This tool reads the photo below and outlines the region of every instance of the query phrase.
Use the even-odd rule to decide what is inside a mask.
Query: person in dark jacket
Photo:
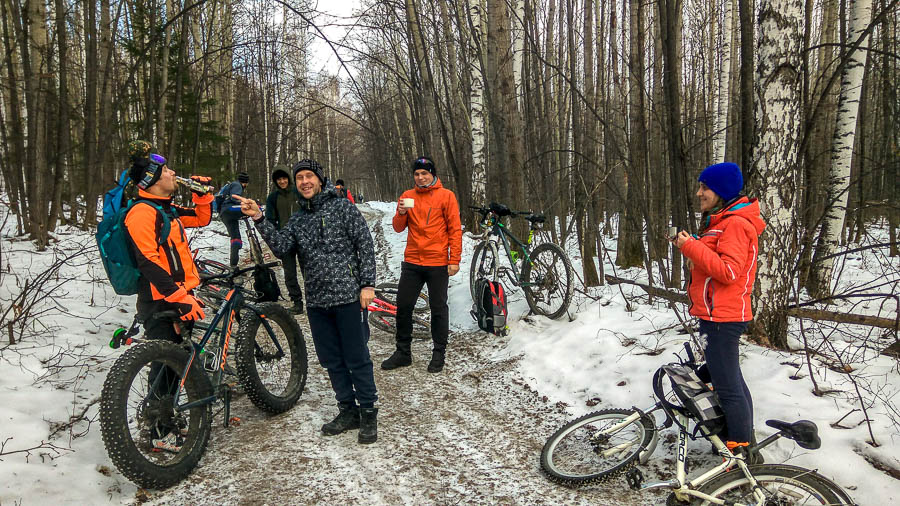
[[[219,212],[220,219],[225,225],[230,238],[230,265],[233,267],[237,266],[242,243],[239,224],[241,215],[240,206],[240,202],[236,197],[241,197],[249,182],[249,175],[242,171],[238,176],[236,180],[223,187],[222,194],[224,196],[223,205]]]
[[[367,307],[373,300],[376,273],[374,243],[364,218],[354,204],[339,196],[317,162],[306,159],[294,164],[293,173],[296,187],[301,196],[300,208],[280,231],[264,217],[254,200],[241,198],[243,213],[253,218],[256,227],[275,255],[280,257],[291,252],[296,254],[304,277],[308,319],[316,353],[321,364],[327,370],[339,407],[339,415],[321,428],[324,435],[333,435],[359,428],[359,443],[374,443],[377,439],[377,395],[372,362],[367,343]]]
[[[272,174],[272,179],[276,186],[275,190],[270,193],[266,200],[265,218],[279,230],[287,224],[290,218],[299,208],[299,193],[290,183],[289,167],[283,166],[276,166]],[[303,314],[303,302],[302,291],[298,282],[297,271],[297,259],[296,252],[291,252],[280,258],[283,266],[285,281],[289,296],[293,304],[290,310],[296,314]]]
[[[707,362],[698,371],[698,375],[703,381],[711,382],[720,400],[726,421],[725,433],[720,435],[730,450],[738,452],[754,443],[752,397],[741,373],[738,346],[740,337],[752,319],[751,297],[757,269],[758,239],[766,225],[761,218],[758,201],[742,195],[743,177],[739,167],[730,161],[707,166],[698,177],[699,187],[696,195],[699,199],[702,216],[701,230],[698,238],[682,230],[671,240],[687,259],[691,272],[688,294],[691,301],[690,314],[699,318],[699,331],[706,340],[705,357]],[[761,463],[755,452],[750,455],[750,463]]]
[[[345,187],[345,182],[341,179],[337,179],[335,182],[335,187],[338,192],[338,194],[348,199],[350,202],[355,204],[356,202],[353,195],[348,188]]]

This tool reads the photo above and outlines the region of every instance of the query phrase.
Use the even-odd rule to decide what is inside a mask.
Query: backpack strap
[[[173,217],[177,219],[178,217],[177,211],[173,208],[171,213],[167,213],[162,206],[148,199],[137,199],[133,205],[143,203],[152,207],[158,211],[157,218],[156,228],[159,232],[157,242],[158,245],[162,245],[166,240],[171,230],[171,220],[165,218]]]

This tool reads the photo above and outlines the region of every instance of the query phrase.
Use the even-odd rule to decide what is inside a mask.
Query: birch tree
[[[756,176],[751,182],[759,196],[763,219],[768,225],[759,242],[759,264],[757,277],[760,291],[755,319],[756,333],[766,337],[778,347],[787,347],[787,316],[784,310],[791,290],[797,249],[796,217],[799,132],[801,107],[802,39],[803,13],[801,0],[762,0],[759,6],[758,57],[756,73],[756,94],[759,98],[757,114],[757,133],[759,141],[754,147],[753,160]]]
[[[838,101],[837,120],[831,150],[831,160],[827,190],[826,211],[823,221],[815,256],[813,270],[815,282],[810,284],[814,291],[812,297],[821,297],[829,295],[834,259],[833,254],[837,252],[846,214],[851,166],[863,79],[868,53],[868,36],[862,37],[872,18],[872,0],[853,0],[850,5],[849,16],[848,39],[854,43],[848,52],[847,62],[842,71],[840,96]]]
[[[733,18],[733,4],[735,0],[724,0],[724,19],[723,28],[720,32],[722,41],[720,47],[721,63],[719,75],[715,122],[714,121],[713,158],[712,163],[717,163],[725,161],[726,131],[729,121],[728,115],[730,101],[732,24]]]

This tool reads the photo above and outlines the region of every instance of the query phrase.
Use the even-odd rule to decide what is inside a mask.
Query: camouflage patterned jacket
[[[374,287],[376,278],[374,243],[364,218],[356,206],[346,199],[338,196],[332,183],[328,181],[323,190],[309,199],[300,198],[300,210],[294,214],[281,230],[277,230],[268,220],[262,219],[255,222],[255,226],[276,256],[281,257],[292,251],[296,251],[303,276],[308,307],[326,308],[358,301],[361,287]]]

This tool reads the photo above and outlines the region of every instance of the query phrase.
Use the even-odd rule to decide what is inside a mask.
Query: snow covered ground
[[[98,394],[110,364],[122,353],[105,346],[115,328],[130,324],[135,298],[117,296],[106,284],[91,233],[65,227],[54,233],[59,240],[46,251],[37,253],[31,243],[14,238],[6,207],[0,208],[0,223],[4,223],[0,248],[0,311],[7,321],[23,307],[37,315],[9,347],[6,327],[0,332],[0,504],[86,504],[135,502],[137,489],[117,472],[105,453],[98,425]],[[814,468],[844,486],[861,505],[900,503],[900,482],[871,464],[900,471],[900,411],[898,360],[877,355],[877,349],[892,342],[862,327],[830,339],[859,384],[878,447],[869,444],[870,435],[855,388],[846,375],[813,360],[812,372],[821,389],[832,390],[825,396],[814,395],[804,354],[779,352],[744,342],[741,348],[742,369],[753,394],[757,433],[761,436],[774,432],[764,424],[766,419],[811,420],[818,425],[823,447],[814,451],[804,450],[784,439],[764,451],[768,462],[784,462]],[[499,364],[516,363],[508,374],[523,379],[551,405],[564,406],[570,418],[605,407],[650,406],[651,400],[650,376],[659,365],[673,361],[686,337],[672,330],[679,320],[662,304],[648,304],[639,288],[608,286],[589,290],[591,298],[579,293],[570,311],[573,321],[530,317],[521,291],[509,285],[511,335],[492,348],[489,358]],[[397,279],[406,234],[395,234],[389,224],[395,204],[372,202],[359,206],[372,220],[379,259],[379,280]],[[465,233],[461,272],[450,280],[451,331],[457,336],[478,331],[469,314],[468,268],[474,243]],[[883,262],[871,249],[849,257],[841,282],[858,287],[884,277]],[[208,258],[227,260],[225,228],[215,220],[211,226],[193,233],[193,244]],[[15,300],[29,281],[56,264],[43,286],[52,290]],[[876,301],[870,307],[841,305],[840,310],[892,316],[896,307]],[[538,447],[531,461],[522,463],[524,472],[537,474]],[[805,322],[805,336],[815,342],[824,325],[813,329]],[[577,249],[569,247],[576,273],[582,271]],[[513,496],[502,502],[529,503],[545,501]],[[640,298],[629,313],[623,294]],[[662,461],[665,449],[662,444],[652,459]],[[617,273],[624,277],[640,277],[637,271]],[[794,335],[800,336],[799,321],[792,322]],[[440,497],[425,498],[421,502],[442,502]],[[649,504],[660,496],[645,496]],[[613,504],[597,497],[595,502]],[[865,339],[871,346],[858,346]]]

